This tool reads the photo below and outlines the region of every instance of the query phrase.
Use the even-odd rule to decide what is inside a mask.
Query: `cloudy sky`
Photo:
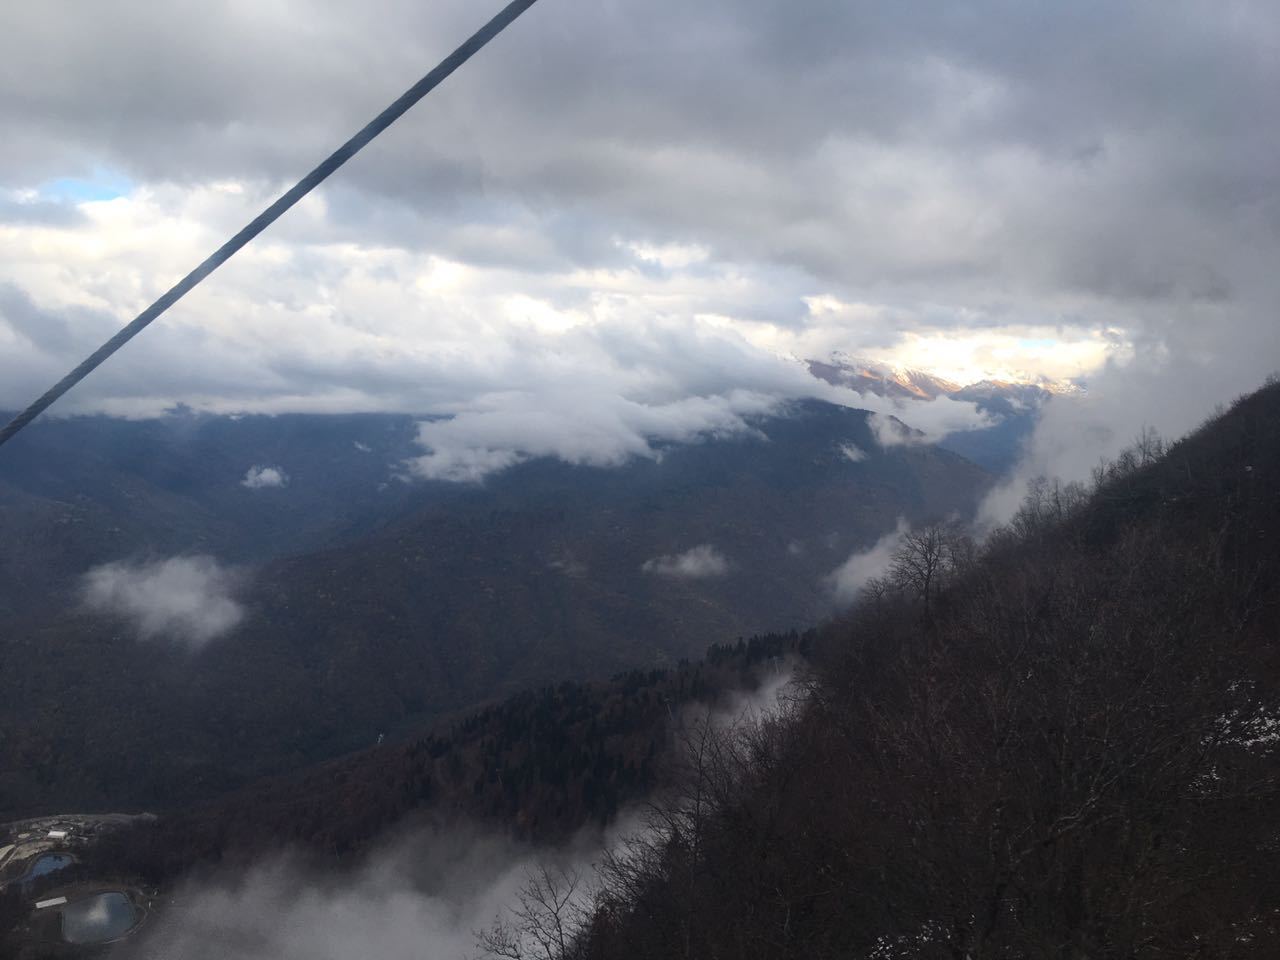
[[[1085,377],[1102,412],[1180,430],[1280,365],[1276,310],[1280,255],[1280,9],[1270,2],[858,3],[841,0],[657,0],[647,3],[543,1],[342,171],[64,401],[60,409],[142,414],[182,401],[212,410],[400,410],[462,414],[489,425],[506,410],[570,419],[588,407],[638,433],[716,424],[816,389],[788,357],[821,357],[834,349],[927,368],[962,381],[986,377]],[[491,11],[474,0],[230,0],[224,3],[48,0],[0,8],[0,407],[25,403],[148,303],[468,35]]]

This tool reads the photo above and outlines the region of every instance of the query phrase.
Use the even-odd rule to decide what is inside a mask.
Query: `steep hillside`
[[[851,619],[826,631],[808,704],[794,717],[769,725],[749,742],[726,742],[683,793],[706,801],[668,807],[664,836],[644,842],[606,873],[606,889],[584,937],[554,956],[617,958],[750,956],[759,958],[1156,957],[1261,958],[1280,955],[1280,735],[1280,549],[1280,384],[1261,391],[1165,453],[1150,437],[1098,476],[1093,492],[1044,486],[1007,529],[979,553],[952,529],[926,528],[910,539]]]
[[[165,805],[205,797],[263,775],[366,746],[383,734],[394,738],[437,715],[544,682],[661,666],[742,634],[809,625],[831,610],[827,574],[904,517],[915,521],[971,511],[989,480],[983,471],[953,454],[923,445],[878,446],[862,412],[807,403],[780,417],[761,420],[755,435],[670,448],[659,461],[641,460],[607,471],[540,459],[514,468],[477,487],[423,483],[415,511],[361,539],[257,568],[242,596],[247,615],[239,629],[195,652],[156,640],[139,643],[130,624],[82,612],[71,595],[61,618],[12,635],[0,647],[0,672],[10,679],[0,711],[0,804],[11,811],[100,804]]]
[[[713,646],[704,661],[649,671],[629,671],[605,681],[561,683],[521,693],[484,708],[454,717],[403,743],[378,746],[304,770],[265,779],[221,798],[203,801],[107,838],[86,860],[86,872],[139,877],[166,884],[197,865],[252,862],[277,849],[305,850],[321,861],[339,863],[357,856],[389,829],[405,829],[408,819],[430,819],[442,825],[461,821],[484,824],[512,836],[545,844],[562,843],[587,824],[606,824],[626,806],[652,794],[670,768],[673,740],[690,709],[689,723],[775,677],[780,665],[806,651],[812,635],[762,635],[734,645]]]
[[[301,771],[272,777],[226,796],[103,831],[72,847],[75,862],[33,881],[14,883],[30,860],[0,870],[0,954],[34,958],[45,955],[31,903],[63,892],[110,884],[161,890],[164,905],[181,901],[184,880],[218,867],[231,873],[283,854],[339,876],[358,865],[376,843],[429,826],[439,831],[475,830],[544,846],[564,843],[585,828],[610,822],[625,808],[653,794],[670,775],[673,754],[686,726],[696,728],[712,711],[730,711],[759,684],[777,684],[784,663],[802,655],[811,636],[760,636],[734,645],[712,647],[705,661],[661,670],[633,671],[593,683],[562,682],[441,722],[405,743],[381,745]],[[124,956],[151,956],[152,935],[162,936],[183,922],[162,908],[141,933],[118,946]],[[13,840],[0,830],[0,845]]]
[[[218,417],[180,411],[143,422],[90,417],[39,420],[11,443],[0,458],[0,615],[8,622],[43,619],[51,602],[60,605],[89,567],[131,556],[208,553],[234,563],[284,556],[358,536],[404,513],[431,493],[417,486],[390,482],[397,463],[416,452],[412,418],[380,415]],[[246,487],[246,474],[254,465],[281,469],[285,487]]]

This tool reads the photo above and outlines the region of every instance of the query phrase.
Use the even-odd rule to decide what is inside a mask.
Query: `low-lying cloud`
[[[839,445],[839,450],[844,457],[851,462],[858,463],[867,459],[867,453],[855,444],[850,442]]]
[[[290,481],[287,474],[282,468],[275,466],[265,466],[253,465],[247,471],[240,485],[252,490],[286,487]]]
[[[471,379],[455,403],[445,405],[443,417],[419,423],[418,441],[426,453],[408,462],[408,473],[417,478],[476,483],[491,474],[536,457],[555,457],[571,464],[608,467],[636,458],[659,459],[664,445],[751,434],[758,418],[784,414],[795,401],[816,400],[871,411],[897,431],[883,430],[882,444],[936,441],[954,431],[987,426],[990,421],[974,404],[945,398],[932,401],[897,400],[832,385],[811,375],[806,365],[762,351],[734,332],[696,323],[685,325],[649,319],[623,327],[585,327],[564,333],[552,344],[535,338],[510,346],[493,345],[494,355],[469,371],[453,370],[453,376]],[[906,430],[889,417],[904,419],[912,430]]]
[[[381,960],[418,960],[423,957],[464,960],[477,955],[477,933],[491,926],[517,898],[537,860],[534,850],[476,830],[455,827],[448,830],[406,832],[372,854],[350,874],[316,873],[288,856],[265,862],[243,874],[206,885],[191,884],[176,891],[173,904],[160,919],[159,929],[144,933],[131,955],[143,958],[180,957],[191,960],[344,960],[355,957],[375,957]],[[556,855],[569,870],[598,854],[607,842],[599,835],[582,840]]]
[[[481,827],[455,824],[395,829],[350,871],[318,870],[289,854],[266,858],[243,873],[224,872],[202,881],[189,881],[165,895],[170,902],[136,938],[120,943],[120,955],[138,960],[344,960],[361,956],[386,960],[469,960],[487,955],[479,937],[500,923],[517,934],[519,901],[533,877],[576,884],[562,917],[571,936],[586,922],[600,881],[599,866],[609,856],[626,857],[633,846],[661,840],[661,820],[652,812],[624,812],[609,827],[584,829],[572,841],[556,849],[531,847]],[[716,704],[689,704],[671,717],[677,742],[689,747],[708,734],[724,738],[725,750],[737,750],[760,724],[790,708],[799,698],[791,661],[780,661],[762,675],[758,688],[735,693]],[[526,935],[521,956],[543,956]],[[658,796],[660,806],[674,801]]]
[[[947,399],[931,401],[896,401],[840,388],[830,388],[817,381],[774,393],[735,388],[716,395],[696,395],[658,402],[630,397],[613,390],[596,392],[581,386],[500,393],[486,396],[450,418],[420,423],[417,442],[428,452],[408,462],[409,473],[417,478],[458,482],[478,482],[496,472],[537,457],[554,457],[571,464],[604,467],[618,466],[634,458],[660,459],[663,445],[754,433],[753,419],[785,412],[788,401],[813,397],[848,406],[875,411],[870,422],[881,446],[935,442],[953,432],[990,426],[990,421],[971,404]],[[854,462],[866,454],[849,445],[841,451]],[[897,418],[911,417],[909,425]]]
[[[430,452],[410,462],[411,472],[422,478],[476,482],[489,474],[534,457],[553,456],[572,464],[606,467],[619,465],[635,457],[657,459],[659,443],[688,442],[704,437],[727,436],[751,432],[747,417],[768,413],[781,403],[778,398],[734,390],[725,396],[685,398],[668,403],[649,404],[617,395],[600,395],[586,399],[573,391],[547,391],[535,396],[507,394],[489,398],[482,404],[451,419],[420,424],[418,441]]]
[[[1110,365],[1089,382],[1087,393],[1055,397],[1045,407],[1014,474],[986,497],[979,513],[979,523],[988,529],[1009,519],[1021,503],[1031,482],[1041,476],[1068,482],[1088,482],[1094,468],[1135,442],[1142,431],[1153,428],[1169,440],[1177,440],[1211,417],[1215,408],[1259,387],[1280,361],[1280,323],[1224,346],[1219,329],[1208,323],[1180,341],[1178,353],[1154,346],[1125,365]]]
[[[869,581],[885,572],[889,568],[893,555],[910,529],[904,518],[899,518],[895,529],[880,537],[870,548],[853,554],[839,567],[827,577],[827,584],[839,604],[852,603]]]
[[[244,609],[234,598],[237,577],[209,556],[184,556],[142,563],[114,562],[93,568],[84,577],[82,591],[84,603],[89,609],[121,618],[130,623],[142,639],[168,639],[196,649],[233,630],[244,619]]]
[[[882,398],[872,394],[860,394],[860,404],[874,413],[868,422],[880,446],[887,447],[906,444],[935,443],[953,433],[990,427],[997,422],[990,415],[978,410],[974,403],[943,396],[927,400]]]
[[[645,573],[676,579],[706,579],[726,576],[730,570],[728,560],[714,547],[708,544],[702,544],[694,547],[682,553],[656,557],[646,561],[641,568]]]

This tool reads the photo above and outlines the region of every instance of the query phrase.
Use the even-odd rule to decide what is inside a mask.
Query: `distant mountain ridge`
[[[906,405],[901,416],[910,425],[910,403],[935,401],[944,398],[970,403],[992,420],[990,427],[952,433],[938,444],[998,474],[1006,473],[1016,465],[1045,405],[1056,396],[1076,394],[1080,390],[1073,384],[1041,378],[1038,382],[1016,382],[988,379],[962,386],[950,380],[925,371],[901,367],[837,352],[826,359],[805,361],[808,371],[819,380],[860,393],[883,397]]]
[[[415,728],[431,717],[544,682],[668,664],[741,635],[806,626],[828,613],[833,602],[827,578],[851,553],[871,545],[902,517],[914,522],[972,512],[993,478],[955,453],[922,443],[880,447],[865,412],[809,400],[755,421],[751,433],[670,446],[658,460],[639,458],[616,468],[590,468],[541,457],[474,484],[392,483],[381,512],[374,510],[390,458],[413,448],[407,417],[332,423],[322,418],[248,418],[194,426],[223,436],[210,447],[163,439],[174,426],[107,424],[123,434],[79,455],[50,449],[42,461],[0,463],[0,541],[7,551],[0,597],[26,615],[0,644],[0,672],[8,681],[0,710],[0,796],[12,810],[35,802],[160,804],[211,795],[272,770],[285,770]],[[244,574],[242,625],[200,650],[137,639],[129,622],[81,609],[78,577],[95,562],[196,551],[240,561]],[[42,494],[39,473],[51,464],[91,464],[95,474],[53,479],[86,489],[76,523],[48,524],[58,538],[27,518],[26,504],[54,514],[75,498],[58,487]],[[243,476],[252,464],[280,466],[290,477],[285,488],[248,489]],[[52,444],[59,430],[92,432],[96,424],[49,423],[29,440]],[[133,430],[144,462],[131,466],[118,455]],[[287,519],[310,522],[332,510],[322,525],[288,531]],[[356,443],[379,447],[380,468]],[[175,465],[167,480],[155,470],[164,462]]]
[[[391,466],[419,452],[414,417],[382,414],[213,416],[180,409],[164,417],[137,421],[101,416],[40,419],[6,446],[0,460],[0,615],[6,622],[44,616],[50,596],[66,597],[89,567],[120,559],[195,553],[216,555],[223,562],[241,564],[311,550],[364,534],[441,492],[394,481]],[[279,487],[247,484],[248,472],[255,467],[282,470]]]
[[[868,391],[877,395],[898,399],[932,400],[939,396],[947,396],[961,389],[960,385],[924,371],[890,365],[834,352],[827,361],[806,360],[809,371],[816,377],[834,385],[847,387],[862,392]]]
[[[517,837],[556,842],[644,797],[652,816],[622,862],[605,858],[590,919],[573,921],[578,935],[544,951],[553,960],[646,960],[676,956],[860,957],[1057,956],[1066,942],[1074,956],[1177,956],[1272,958],[1277,955],[1276,792],[1280,557],[1268,532],[1280,524],[1274,481],[1280,473],[1280,385],[1250,396],[1166,451],[1158,441],[1129,451],[1100,472],[1092,496],[1073,484],[1036,487],[1011,525],[977,549],[956,528],[938,527],[903,547],[902,559],[846,618],[805,634],[773,635],[710,650],[704,662],[618,674],[605,684],[562,683],[517,696],[413,737],[253,785],[107,838],[85,861],[100,872],[126,871],[166,885],[198,864],[242,871],[285,842],[301,845],[313,863],[346,864],[423,824],[445,835],[478,818]],[[681,703],[712,704],[718,692],[745,687],[789,653],[806,657],[805,694],[759,728],[718,733],[684,722]],[[531,933],[559,907],[545,899],[518,918]]]
[[[991,402],[1003,399],[1020,406],[1037,406],[1053,395],[1068,395],[1078,393],[1081,389],[1072,382],[1043,377],[1025,381],[987,379],[963,385],[933,373],[919,369],[900,366],[836,351],[825,360],[805,360],[806,365],[812,375],[831,384],[895,399],[932,400],[942,396],[977,402]]]

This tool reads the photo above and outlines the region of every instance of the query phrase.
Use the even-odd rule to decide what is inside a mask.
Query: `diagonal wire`
[[[513,0],[505,8],[344,144],[186,276],[102,345],[90,356],[0,430],[1,446],[112,355],[328,177],[461,66],[531,6],[537,0]]]

